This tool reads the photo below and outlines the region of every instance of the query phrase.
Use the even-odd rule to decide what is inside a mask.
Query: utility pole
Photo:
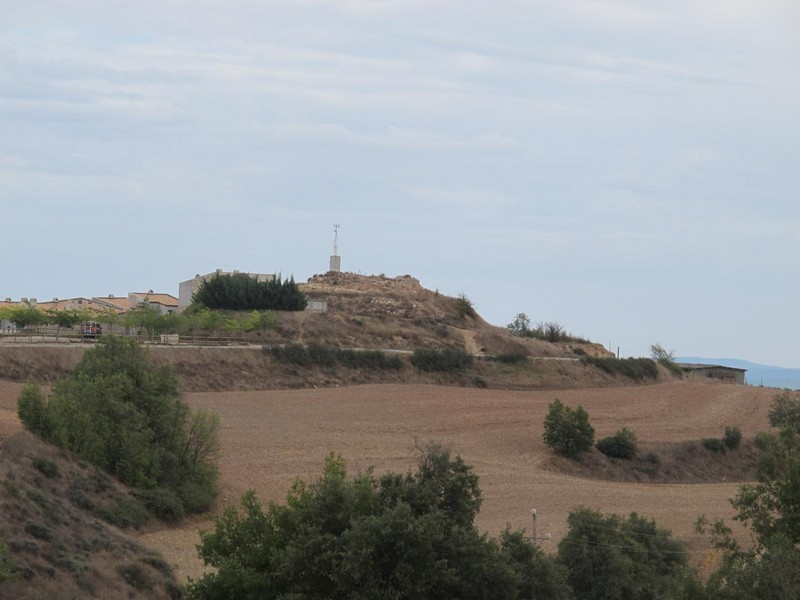
[[[537,536],[537,510],[538,509],[534,508],[531,510],[532,524],[531,541],[533,544],[538,546],[540,541],[549,541],[551,538],[551,534],[547,533],[541,536]]]

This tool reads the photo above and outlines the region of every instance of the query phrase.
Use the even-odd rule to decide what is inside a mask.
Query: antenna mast
[[[338,232],[340,225],[338,224],[334,224],[334,233],[333,250],[333,254],[330,258],[330,263],[329,272],[339,272],[341,269],[341,258],[338,254]]]

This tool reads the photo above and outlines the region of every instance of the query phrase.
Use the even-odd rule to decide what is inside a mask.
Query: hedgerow
[[[414,366],[421,371],[432,372],[443,372],[456,373],[465,371],[473,364],[473,356],[463,350],[457,349],[444,349],[440,350],[432,348],[417,348],[414,351],[411,361]]]
[[[640,381],[644,379],[657,379],[658,375],[658,370],[654,361],[646,358],[633,358],[619,359],[611,357],[603,358],[586,356],[581,359],[584,363],[592,365],[611,375],[620,375],[635,380]]]

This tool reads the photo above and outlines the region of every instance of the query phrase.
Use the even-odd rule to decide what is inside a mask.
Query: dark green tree
[[[735,539],[730,528],[720,519],[710,524],[704,517],[698,520],[698,531],[712,533],[715,545],[723,554],[722,567],[710,578],[708,588],[710,598],[719,600],[792,599],[800,598],[800,434],[798,430],[798,403],[796,395],[789,392],[776,396],[769,417],[772,425],[780,428],[778,433],[760,433],[756,441],[762,452],[758,462],[756,483],[742,485],[731,503],[738,513],[734,518],[753,531],[752,542],[748,547],[742,547]]]
[[[428,599],[457,598],[464,600],[489,598],[570,600],[562,569],[532,547],[526,550],[520,534],[508,533],[499,543],[478,532],[472,521],[479,505],[480,494],[475,476],[459,457],[452,461],[447,451],[436,445],[425,447],[418,471],[404,475],[388,473],[377,479],[369,472],[349,479],[342,459],[332,455],[327,460],[322,478],[311,483],[295,482],[284,505],[270,504],[265,510],[251,491],[243,496],[240,510],[229,509],[216,520],[215,530],[201,534],[200,557],[216,570],[189,584],[188,597],[196,599],[311,599],[346,598],[360,600],[400,598]],[[543,574],[542,580],[533,580],[533,572]]]
[[[572,458],[591,449],[594,442],[594,430],[589,421],[588,413],[580,405],[576,408],[567,407],[560,400],[556,399],[549,406],[549,410],[544,422],[544,440],[547,445],[560,454]]]
[[[181,396],[176,379],[169,367],[157,367],[143,349],[134,340],[111,336],[102,339],[95,348],[87,352],[68,378],[55,383],[50,397],[46,399],[36,386],[25,386],[18,401],[18,413],[24,426],[37,435],[112,473],[128,485],[146,490],[161,489],[158,498],[175,497],[170,501],[192,511],[207,509],[216,493],[217,469],[214,461],[218,447],[219,419],[214,415],[200,411],[193,414]]]
[[[569,579],[578,600],[645,600],[685,598],[698,585],[687,565],[687,553],[681,544],[672,539],[668,531],[658,528],[653,520],[644,519],[633,512],[628,519],[617,515],[606,516],[583,507],[572,512],[568,517],[569,531],[559,544],[558,553],[559,562],[569,570]]]
[[[280,274],[270,281],[262,282],[247,274],[236,273],[234,274],[218,274],[203,282],[193,298],[193,302],[211,309],[246,311],[259,310],[300,311],[307,307],[307,298],[292,277],[284,281]]]

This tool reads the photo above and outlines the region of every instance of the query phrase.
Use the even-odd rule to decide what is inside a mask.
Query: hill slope
[[[180,598],[181,590],[173,576],[171,567],[161,556],[142,546],[132,537],[108,522],[121,524],[142,523],[149,517],[124,488],[101,471],[42,441],[27,433],[18,433],[0,440],[0,537],[7,545],[8,557],[14,573],[12,579],[0,585],[0,597],[20,600],[62,598]]]

